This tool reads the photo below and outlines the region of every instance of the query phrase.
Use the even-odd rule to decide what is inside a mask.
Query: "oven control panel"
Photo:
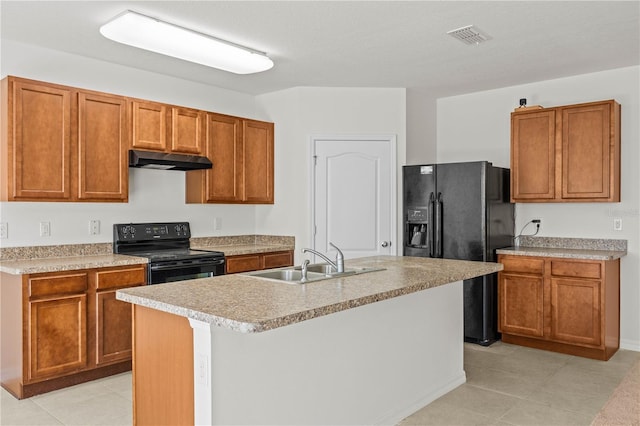
[[[148,241],[172,239],[186,239],[190,238],[190,228],[188,222],[173,222],[169,223],[142,223],[114,224],[114,241]]]

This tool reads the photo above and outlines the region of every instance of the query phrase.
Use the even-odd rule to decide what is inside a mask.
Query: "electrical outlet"
[[[213,223],[214,221],[214,230],[221,230],[222,226],[222,219],[218,217],[215,217]]]
[[[8,223],[4,222],[3,222],[1,223],[0,224],[0,239],[7,239],[8,237]]]
[[[532,220],[534,227],[535,225],[536,234],[538,234],[540,233],[542,229],[542,225],[543,219],[541,218],[535,218],[533,219]],[[536,221],[538,222],[533,222]]]
[[[613,229],[616,231],[622,231],[622,218],[614,218],[613,221]]]
[[[197,383],[203,385],[208,385],[208,356],[205,354],[199,353],[197,357],[197,363],[196,367],[197,375]]]
[[[99,235],[100,233],[100,221],[98,220],[90,220],[89,223],[89,235]]]
[[[40,222],[40,236],[43,237],[50,237],[51,233],[51,227],[50,222]]]

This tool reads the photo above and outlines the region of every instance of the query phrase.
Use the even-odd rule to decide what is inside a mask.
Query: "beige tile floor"
[[[468,382],[400,422],[400,426],[417,425],[589,425],[636,360],[640,359],[640,352],[620,350],[609,362],[594,361],[582,358],[531,349],[498,342],[487,348],[465,343],[465,368]],[[131,374],[126,373],[18,401],[3,389],[0,402],[0,425],[130,425],[132,416],[131,405]]]
[[[402,421],[400,426],[417,425],[580,425],[589,425],[627,373],[640,357],[640,352],[620,350],[607,362],[593,360],[496,342],[488,348],[465,343],[465,356],[464,360],[467,382]]]

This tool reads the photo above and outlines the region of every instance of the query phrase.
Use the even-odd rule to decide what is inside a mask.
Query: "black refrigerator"
[[[403,204],[404,222],[403,255],[479,261],[496,261],[496,249],[513,245],[515,213],[514,206],[510,201],[510,184],[509,169],[494,167],[489,161],[403,166]],[[500,338],[497,328],[497,273],[464,281],[464,335],[465,341],[487,346]]]

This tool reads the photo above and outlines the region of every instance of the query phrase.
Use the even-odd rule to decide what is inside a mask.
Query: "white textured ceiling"
[[[255,1],[2,1],[0,5],[2,38],[72,53],[251,94],[260,94],[298,86],[373,87],[403,87],[428,91],[434,96],[447,96],[640,64],[640,1],[634,1],[352,1]],[[267,72],[250,75],[236,75],[125,46],[103,38],[98,27],[127,8],[266,52],[275,61],[275,67]],[[447,35],[447,31],[472,24],[493,38],[479,45],[466,45]]]

